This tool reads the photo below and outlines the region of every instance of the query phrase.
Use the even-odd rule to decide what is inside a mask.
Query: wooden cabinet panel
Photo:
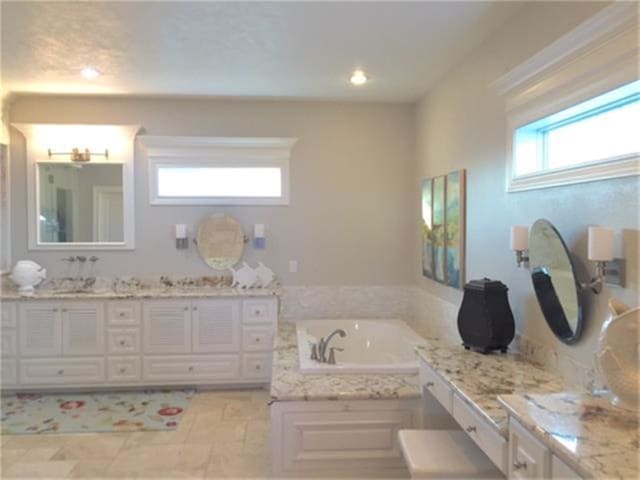
[[[159,354],[166,353],[190,353],[191,349],[191,303],[187,301],[149,301],[142,304],[143,315],[143,353]]]
[[[0,305],[1,321],[1,328],[16,328],[17,324],[17,313],[16,304],[12,302],[4,302]]]
[[[117,355],[134,354],[140,353],[140,328],[109,328],[107,332],[108,353]]]
[[[1,378],[0,376],[1,383],[0,387],[5,388],[16,385],[18,383],[17,376],[17,360],[13,359],[8,359],[6,358],[1,360]]]
[[[193,353],[237,352],[240,347],[240,313],[239,302],[232,300],[201,300],[193,302],[192,344]]]
[[[277,297],[269,297],[267,298],[258,298],[246,299],[242,301],[243,307],[243,323],[267,323],[275,325],[277,321]]]
[[[225,354],[218,355],[178,356],[156,356],[144,358],[143,377],[145,381],[156,383],[179,383],[184,384],[207,383],[214,383],[221,380],[237,380],[240,373],[240,366],[239,355]]]
[[[62,351],[62,319],[59,304],[46,302],[27,302],[20,305],[19,311],[20,321],[20,354],[24,356],[52,356],[61,355]]]
[[[140,324],[140,302],[134,301],[109,301],[107,304],[107,316],[109,325],[118,326],[136,326]]]
[[[20,383],[23,385],[74,385],[87,384],[92,385],[99,384],[104,382],[104,358],[92,358],[63,359],[55,358],[22,360],[19,362],[20,366]]]
[[[1,353],[2,357],[15,357],[17,354],[17,330],[4,328],[0,330],[1,342]]]
[[[124,383],[139,382],[141,379],[141,362],[139,357],[109,357],[107,364],[107,380],[111,383]]]
[[[551,473],[550,457],[550,453],[547,447],[535,438],[522,426],[512,417],[510,417],[509,424],[509,478],[518,479],[542,479],[549,478]]]
[[[101,302],[74,302],[62,305],[62,350],[64,355],[100,355],[104,353],[104,304]]]
[[[269,380],[271,375],[272,354],[268,353],[268,354],[243,354],[242,371],[242,376],[247,379],[254,380]]]

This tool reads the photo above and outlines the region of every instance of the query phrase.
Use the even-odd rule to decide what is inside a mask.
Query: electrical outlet
[[[289,263],[289,272],[292,273],[297,273],[298,271],[298,261],[296,260],[290,260]]]

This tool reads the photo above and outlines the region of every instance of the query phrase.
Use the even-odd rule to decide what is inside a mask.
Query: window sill
[[[532,174],[510,179],[507,188],[507,192],[515,192],[539,189],[594,181],[611,179],[630,176],[640,175],[640,156],[634,155],[635,156],[620,158],[615,158],[605,162],[601,162],[557,170]]]

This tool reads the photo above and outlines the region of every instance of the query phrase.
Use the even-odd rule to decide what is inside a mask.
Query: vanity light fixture
[[[71,162],[89,162],[92,155],[97,156],[104,156],[107,160],[109,157],[109,153],[108,149],[105,149],[104,153],[92,153],[89,149],[85,148],[83,152],[78,148],[73,148],[71,152],[54,152],[50,149],[47,150],[48,156],[50,159],[54,156],[65,155],[69,155]]]
[[[365,84],[368,80],[368,78],[362,69],[358,69],[353,72],[353,73],[350,79],[350,81],[353,85],[357,86],[361,86]]]
[[[82,77],[86,79],[87,80],[94,80],[98,78],[101,74],[98,70],[93,67],[86,66],[88,67],[83,68],[80,73],[81,73]]]
[[[176,224],[175,227],[176,249],[181,250],[187,249],[189,245],[189,241],[188,237],[187,226],[184,224]]]
[[[588,228],[588,260],[595,262],[595,275],[588,284],[583,285],[584,288],[590,288],[593,292],[597,294],[601,293],[605,283],[612,283],[623,286],[622,278],[623,260],[614,258],[615,252],[615,231],[611,228],[593,226]]]
[[[253,245],[254,249],[261,250],[265,249],[266,245],[265,228],[264,224],[255,224],[254,226]]]
[[[516,252],[516,261],[519,268],[526,267],[529,261],[528,250],[529,246],[528,245],[529,230],[527,226],[516,225],[511,227],[510,245],[512,250]]]

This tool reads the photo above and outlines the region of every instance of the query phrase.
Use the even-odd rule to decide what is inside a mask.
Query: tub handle
[[[335,351],[344,351],[344,348],[330,347],[330,352],[328,362],[329,364],[334,365],[336,364],[335,355]]]

